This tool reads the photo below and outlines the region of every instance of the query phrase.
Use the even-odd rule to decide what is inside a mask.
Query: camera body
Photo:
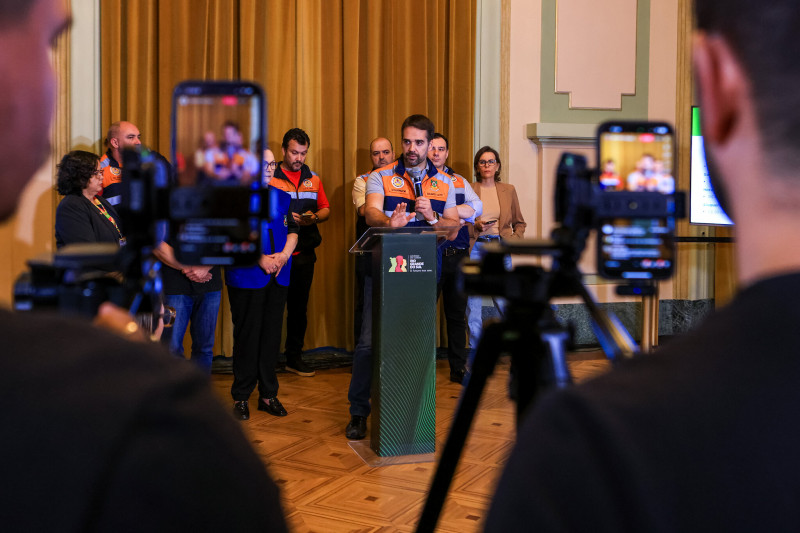
[[[662,184],[662,190],[629,188],[619,179],[616,187],[609,186],[612,182],[598,170],[589,168],[585,156],[564,152],[557,167],[554,205],[557,227],[552,231],[550,240],[523,239],[484,247],[486,254],[480,262],[466,261],[462,268],[462,287],[469,294],[500,296],[511,300],[546,301],[553,297],[573,295],[582,278],[577,265],[592,230],[596,230],[598,242],[598,273],[603,277],[622,281],[616,290],[622,294],[644,294],[652,290],[652,282],[668,278],[673,273],[675,252],[675,220],[685,216],[685,193],[674,191],[674,177],[671,192]],[[604,144],[621,143],[631,145],[617,149],[629,161],[641,156],[648,148],[663,157],[671,157],[672,128],[663,123],[631,122],[613,122],[603,124],[597,129],[602,161],[609,149]],[[509,254],[547,256],[552,259],[552,267],[548,272],[544,268],[527,266],[508,272],[502,257]],[[657,141],[663,144],[656,150],[652,148]],[[606,132],[612,133],[612,139],[605,139]],[[670,164],[667,170],[671,173],[674,166]]]
[[[153,248],[165,239],[174,244],[176,256],[183,264],[249,265],[256,261],[261,251],[261,222],[274,218],[267,189],[262,187],[261,153],[251,155],[248,179],[237,178],[221,182],[187,181],[187,161],[198,144],[187,145],[195,127],[226,124],[237,117],[246,123],[249,146],[262,151],[265,137],[265,98],[260,86],[246,82],[183,82],[176,87],[173,100],[172,165],[161,155],[146,148],[126,149],[122,155],[122,201],[116,207],[126,239],[124,245],[93,243],[68,245],[52,254],[45,254],[27,262],[30,269],[19,276],[14,287],[14,308],[19,311],[52,310],[89,317],[94,316],[100,303],[108,301],[130,310],[140,322],[148,325],[162,319],[169,323],[172,314],[162,306],[161,264],[152,257]]]
[[[68,246],[55,254],[44,254],[28,261],[29,270],[21,274],[17,279],[14,286],[14,308],[18,311],[49,310],[92,317],[102,301],[110,301],[118,305],[124,305],[126,301],[124,289],[119,277],[111,275],[118,268],[116,264],[118,249],[117,245],[106,243],[93,243]]]

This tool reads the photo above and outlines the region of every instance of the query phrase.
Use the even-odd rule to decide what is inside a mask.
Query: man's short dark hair
[[[797,30],[800,26],[800,5],[794,0],[776,0],[768,2],[753,2],[749,0],[695,0],[697,27],[711,36],[718,35],[724,38],[736,55],[749,79],[764,147],[779,167],[796,169],[800,163],[800,151],[794,141],[800,129],[800,91],[796,90],[800,83],[800,41]]]
[[[233,128],[235,131],[240,132],[240,127],[238,123],[230,120],[224,122],[223,126],[223,130],[227,128]]]
[[[432,121],[428,117],[418,114],[409,116],[405,119],[401,127],[401,136],[406,127],[412,127],[417,129],[427,131],[427,140],[430,141],[433,139],[435,132],[435,127]]]
[[[297,143],[304,146],[310,147],[310,139],[307,133],[303,130],[299,128],[292,128],[286,132],[283,138],[281,147],[284,149],[288,149],[289,142],[293,140]]]
[[[444,140],[446,147],[447,150],[449,150],[449,142],[447,138],[442,134],[438,132],[434,133],[431,139],[432,140],[436,139],[440,139]]]

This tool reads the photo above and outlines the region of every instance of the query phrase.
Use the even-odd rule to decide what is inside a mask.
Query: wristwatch
[[[435,212],[434,210],[434,220],[426,220],[430,225],[434,225],[438,223],[440,218],[438,212]]]

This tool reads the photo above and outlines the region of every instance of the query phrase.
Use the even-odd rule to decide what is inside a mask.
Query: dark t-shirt
[[[238,426],[211,391],[207,379],[187,362],[179,361],[155,345],[133,344],[81,322],[32,314],[23,315],[0,311],[3,371],[0,375],[0,425],[4,432],[0,444],[0,478],[4,487],[0,510],[3,530],[14,531],[286,531],[277,489]]]
[[[218,266],[212,267],[210,271],[212,277],[210,281],[203,283],[194,282],[190,280],[180,271],[162,263],[163,267],[161,273],[164,294],[171,295],[197,295],[222,290],[222,269]],[[174,247],[173,243],[170,239],[166,239],[167,244]]]
[[[589,383],[545,396],[524,423],[496,493],[487,521],[486,531],[795,531],[800,523],[800,425],[797,421],[800,410],[800,273],[768,279],[743,290],[730,305],[711,316],[701,326],[652,355],[642,356]]]

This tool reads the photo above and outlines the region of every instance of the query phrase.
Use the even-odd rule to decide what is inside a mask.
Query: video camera
[[[109,301],[130,310],[141,325],[155,327],[162,318],[167,326],[172,314],[164,310],[160,274],[162,266],[152,255],[153,250],[162,240],[172,245],[178,262],[188,265],[249,265],[255,263],[260,255],[262,226],[276,215],[270,211],[269,189],[262,187],[262,155],[265,145],[265,96],[258,84],[243,82],[189,82],[178,84],[173,94],[172,125],[172,166],[163,156],[146,148],[125,150],[122,157],[121,202],[116,206],[125,238],[125,244],[92,243],[67,245],[53,254],[45,254],[28,262],[30,269],[19,277],[14,286],[14,308],[21,311],[54,310],[68,314],[94,316],[100,303]],[[213,147],[201,143],[205,133],[216,138],[219,132],[224,140]]]
[[[482,260],[463,262],[461,280],[463,290],[469,294],[501,297],[509,301],[503,319],[485,325],[472,361],[471,374],[462,395],[417,528],[418,533],[434,531],[484,387],[501,354],[511,355],[510,396],[516,400],[518,422],[544,389],[567,387],[573,382],[567,363],[567,349],[571,342],[571,331],[558,321],[550,302],[554,297],[577,296],[584,301],[591,316],[596,335],[611,362],[635,356],[639,348],[614,316],[601,310],[584,284],[578,262],[592,230],[597,230],[598,274],[621,282],[617,289],[620,294],[645,294],[654,292],[654,282],[669,277],[673,271],[675,254],[674,220],[684,216],[684,195],[675,191],[673,146],[674,135],[670,126],[663,123],[633,122],[609,122],[598,128],[598,151],[601,169],[596,172],[589,169],[584,156],[566,153],[562,155],[556,174],[555,207],[556,226],[548,240],[510,240],[500,244],[486,244]],[[549,268],[537,265],[520,265],[509,271],[505,267],[508,254],[543,256],[551,258]]]
[[[462,268],[464,290],[470,294],[498,296],[511,300],[533,297],[529,290],[522,290],[534,281],[531,276],[552,276],[547,293],[535,296],[547,298],[576,295],[575,284],[582,281],[577,265],[592,230],[597,232],[597,272],[603,277],[620,281],[616,291],[620,294],[651,294],[654,289],[653,282],[669,278],[673,272],[675,260],[675,220],[685,216],[685,194],[675,191],[673,153],[674,133],[667,123],[614,122],[601,125],[598,130],[598,158],[610,169],[612,164],[624,173],[589,169],[585,156],[567,153],[562,155],[557,170],[554,202],[556,227],[547,241],[522,239],[487,245],[482,262],[467,261]],[[549,256],[554,261],[549,273],[538,267],[524,267],[508,273],[503,259],[507,254]]]

